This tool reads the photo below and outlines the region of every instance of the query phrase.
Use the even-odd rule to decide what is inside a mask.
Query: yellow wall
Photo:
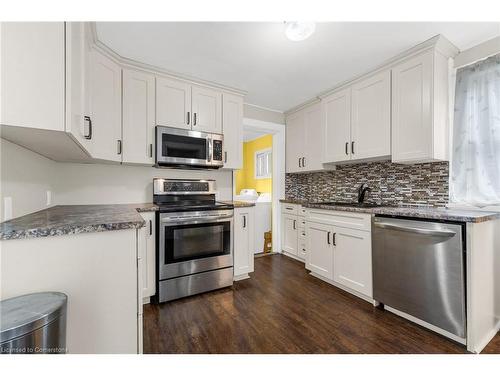
[[[255,153],[263,149],[272,148],[272,135],[267,135],[248,142],[244,142],[243,149],[243,169],[236,171],[236,179],[235,183],[236,187],[236,194],[240,193],[241,189],[245,188],[250,189],[254,189],[258,192],[265,192],[272,193],[272,179],[255,179],[255,175],[254,171],[255,165]]]

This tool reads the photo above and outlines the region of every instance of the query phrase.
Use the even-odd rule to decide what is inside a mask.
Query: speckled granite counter
[[[142,227],[145,223],[141,216],[138,212],[145,212],[159,210],[157,206],[151,203],[144,204],[89,205],[68,205],[56,206],[1,223],[0,224],[0,240],[21,239],[83,233],[138,228]]]
[[[305,207],[338,211],[342,211],[362,213],[377,215],[387,215],[403,217],[432,219],[435,220],[441,220],[478,223],[490,220],[500,219],[500,212],[494,212],[474,210],[457,209],[422,207],[400,207],[384,206],[372,208],[366,207],[337,206],[333,205],[325,205],[321,203],[316,203],[297,200],[284,199],[279,202],[286,203],[300,204]]]
[[[222,201],[222,203],[230,204],[234,205],[234,208],[240,208],[251,207],[255,206],[255,203],[251,202],[243,201]]]

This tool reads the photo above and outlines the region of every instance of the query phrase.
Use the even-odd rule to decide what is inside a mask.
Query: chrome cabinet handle
[[[354,154],[355,153],[354,150],[354,141],[352,141],[351,144],[351,153]]]
[[[302,167],[305,167],[306,166],[305,161],[305,157],[303,157],[302,160]]]
[[[88,140],[92,139],[92,122],[90,117],[88,116],[84,116],[84,122],[87,122],[88,124],[88,134],[85,134],[84,132],[84,138]]]
[[[246,228],[246,217],[244,214],[243,219],[243,228]]]
[[[445,231],[412,227],[406,226],[402,226],[393,224],[381,223],[374,223],[374,226],[385,229],[394,230],[412,233],[426,235],[445,237],[452,237],[456,235],[457,232],[444,230]]]
[[[296,230],[296,220],[293,220],[293,229]]]
[[[152,234],[152,220],[149,220],[149,225],[150,233],[150,237]]]
[[[345,145],[345,154],[348,155],[348,146],[349,142],[346,142]]]
[[[300,167],[301,169],[301,158],[298,158],[299,169]]]
[[[333,239],[332,237],[333,242],[332,240],[334,246],[336,246],[336,232],[333,233]]]
[[[153,146],[151,143],[149,146],[149,156],[152,157],[153,157]]]
[[[327,235],[327,244],[330,245],[330,233],[328,230]]]
[[[193,126],[196,126],[197,124],[197,113],[194,113],[193,116]]]
[[[225,151],[224,154],[224,163],[227,163],[227,151]]]
[[[121,140],[117,140],[117,154],[120,155],[122,154],[122,142]]]
[[[187,112],[187,125],[191,124],[190,123],[190,112]]]

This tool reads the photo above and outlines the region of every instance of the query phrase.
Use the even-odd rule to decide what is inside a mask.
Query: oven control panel
[[[168,194],[172,195],[181,194],[215,194],[215,180],[198,180],[176,179],[169,179],[155,178],[153,182],[154,195],[163,194]]]
[[[224,160],[222,155],[223,153],[222,145],[222,141],[220,140],[213,140],[213,160],[220,161]]]

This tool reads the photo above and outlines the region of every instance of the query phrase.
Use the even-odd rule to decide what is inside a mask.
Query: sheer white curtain
[[[452,155],[451,177],[450,184],[450,197],[452,203],[467,204],[481,207],[500,204],[500,54],[457,70]]]

